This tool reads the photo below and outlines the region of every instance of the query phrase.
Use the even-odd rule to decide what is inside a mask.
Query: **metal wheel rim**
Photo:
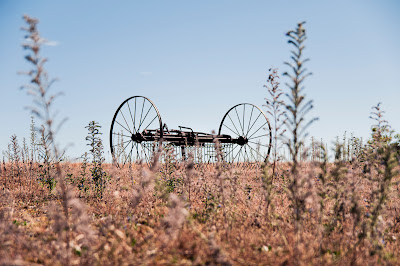
[[[132,133],[129,122],[126,121],[130,118],[135,126],[136,128],[135,122],[136,124],[136,115],[137,99],[143,99],[142,105],[141,116],[139,120],[140,125],[137,130],[139,132],[141,126],[144,122],[149,112],[143,117],[143,110],[146,100],[150,105],[149,111],[153,108],[159,123],[159,130],[160,138],[158,142],[158,147],[160,148],[162,144],[163,131],[162,120],[158,110],[154,103],[146,97],[142,96],[132,96],[122,102],[114,114],[110,129],[110,150],[114,161],[115,159],[115,151],[114,147],[116,147],[115,139],[118,134],[114,132],[114,127],[115,127],[118,115],[121,112],[123,115],[122,110],[126,103],[129,111],[126,117],[122,115],[123,121],[128,127],[125,128],[125,131]],[[133,118],[132,113],[131,106],[130,108],[129,101],[135,98],[135,107],[132,107],[132,109],[135,108],[134,114],[135,118]],[[144,159],[149,164],[151,158],[146,156]],[[154,121],[151,121],[146,128],[151,125]],[[133,144],[130,153],[132,153],[134,149]],[[129,161],[122,162],[123,165]],[[129,143],[124,149],[124,150],[128,147]],[[117,122],[120,127],[121,123]],[[132,162],[132,154],[130,158]],[[117,163],[120,167],[121,163]],[[130,137],[126,135],[125,137]],[[134,145],[137,147],[139,145]]]
[[[229,115],[231,111],[236,110],[234,114],[240,122],[240,118],[236,108],[242,106],[244,110],[243,117],[245,117],[246,106],[250,107],[252,111],[251,112],[250,119],[246,124],[244,120],[243,124],[239,124],[242,128],[235,127],[230,129],[231,136],[235,138],[241,135],[240,133],[244,133],[244,128],[247,124],[247,130],[245,136],[253,140],[256,138],[262,138],[266,143],[262,143],[265,154],[254,155],[255,151],[248,148],[253,152],[253,156],[249,155],[247,157],[248,158],[256,159],[255,162],[257,162],[257,156],[261,157],[262,161],[267,162],[272,146],[272,132],[270,123],[267,117],[263,111],[257,106],[253,104],[247,103],[242,103],[234,106],[227,111],[222,120],[219,129],[219,135],[223,134],[222,133],[225,120],[228,118],[234,126],[232,117]],[[254,132],[250,135],[252,129],[252,114],[256,109],[259,113],[255,119],[259,119],[261,116],[266,122],[261,124],[267,127],[268,133],[254,136]],[[257,145],[253,143],[248,142],[251,144],[245,144],[242,146],[238,144],[233,144],[234,146],[232,153],[234,153],[236,149],[240,149],[248,146],[254,149],[253,145]],[[223,155],[224,160],[228,161],[230,155],[228,150],[225,155],[225,152]],[[239,159],[233,156],[232,162],[235,162],[235,159]],[[257,127],[255,132],[260,131]],[[232,132],[236,134],[232,136]],[[242,158],[246,158],[244,154]],[[242,129],[242,132],[239,130]],[[248,161],[251,162],[251,159]],[[240,157],[240,155],[237,156]]]

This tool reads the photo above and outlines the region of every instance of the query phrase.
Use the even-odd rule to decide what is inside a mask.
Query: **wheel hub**
[[[242,146],[248,143],[248,139],[246,137],[240,136],[237,140],[237,144]]]
[[[145,140],[143,134],[138,132],[136,134],[132,134],[131,138],[132,140],[133,141],[139,143],[140,143]]]

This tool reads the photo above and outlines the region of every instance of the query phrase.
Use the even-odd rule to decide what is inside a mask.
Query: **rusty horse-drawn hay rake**
[[[110,131],[110,147],[113,158],[118,164],[135,163],[145,161],[149,163],[154,155],[161,147],[165,150],[173,151],[175,158],[186,160],[190,153],[195,161],[208,163],[217,161],[217,154],[221,155],[221,160],[230,163],[250,163],[267,161],[271,149],[272,135],[269,121],[263,111],[253,104],[243,103],[235,105],[224,115],[219,128],[218,135],[193,131],[191,128],[179,126],[179,130],[170,129],[163,123],[157,108],[151,100],[142,96],[134,96],[125,100],[118,108],[112,120]],[[214,145],[216,140],[220,143],[221,152],[217,153]],[[166,159],[162,155],[161,160]]]

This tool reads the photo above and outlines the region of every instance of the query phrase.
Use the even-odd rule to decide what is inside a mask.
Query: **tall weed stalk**
[[[286,145],[289,150],[291,158],[290,175],[290,183],[288,189],[288,194],[293,206],[293,213],[295,224],[295,234],[296,238],[294,250],[296,258],[298,254],[299,233],[302,231],[300,227],[306,206],[306,201],[312,192],[302,189],[308,181],[305,175],[300,175],[298,158],[299,159],[301,148],[307,135],[306,131],[310,124],[318,119],[316,118],[307,121],[306,116],[313,107],[311,100],[306,100],[303,87],[304,81],[311,74],[305,67],[305,63],[310,59],[304,58],[304,54],[306,35],[306,31],[304,27],[304,22],[298,24],[296,29],[287,32],[288,42],[293,48],[291,51],[291,61],[284,63],[289,67],[289,71],[282,74],[290,79],[286,85],[289,89],[289,93],[287,93],[286,114],[285,113],[287,130]]]
[[[31,112],[41,119],[44,124],[41,130],[41,135],[48,137],[51,153],[55,160],[55,177],[60,187],[59,194],[61,198],[62,212],[55,211],[51,217],[55,220],[56,232],[59,233],[62,243],[58,249],[60,253],[60,262],[66,265],[70,265],[71,249],[71,230],[78,229],[70,220],[71,216],[76,223],[75,225],[88,220],[83,218],[85,215],[82,204],[75,198],[70,190],[67,186],[63,177],[60,162],[63,154],[59,149],[56,143],[55,138],[56,133],[66,119],[61,121],[57,126],[54,122],[55,114],[52,107],[55,99],[62,93],[51,94],[50,89],[57,79],[50,79],[48,74],[44,66],[48,60],[40,54],[41,49],[48,41],[40,36],[37,25],[40,21],[25,14],[23,18],[28,26],[21,29],[26,33],[25,38],[25,42],[21,45],[27,52],[25,58],[32,66],[32,70],[21,73],[28,76],[30,83],[22,86],[32,97],[36,106],[30,107]]]

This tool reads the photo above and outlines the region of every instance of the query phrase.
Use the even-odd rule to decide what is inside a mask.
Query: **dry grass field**
[[[287,165],[279,164],[276,176],[269,187],[262,179],[271,172],[266,168],[264,173],[259,165],[236,166],[178,163],[168,166],[160,164],[153,171],[139,165],[127,166],[121,169],[108,164],[103,167],[110,176],[102,200],[94,193],[93,184],[89,179],[85,181],[89,189],[84,193],[76,185],[82,173],[81,164],[66,163],[61,165],[62,173],[66,184],[65,191],[57,190],[50,191],[36,179],[43,172],[38,164],[3,165],[1,174],[0,257],[3,265],[46,264],[99,264],[110,265],[171,264],[224,265],[237,264],[246,265],[269,264],[349,264],[378,263],[397,264],[400,254],[399,243],[400,231],[400,189],[398,176],[391,181],[395,183],[387,192],[385,203],[379,211],[374,210],[380,202],[374,193],[377,183],[364,177],[363,166],[355,162],[327,164],[327,174],[323,183],[319,175],[323,173],[318,163],[305,163],[299,166],[304,183],[299,188],[305,199],[301,204],[299,219],[295,219],[294,206],[295,200],[291,200],[289,170]]]

